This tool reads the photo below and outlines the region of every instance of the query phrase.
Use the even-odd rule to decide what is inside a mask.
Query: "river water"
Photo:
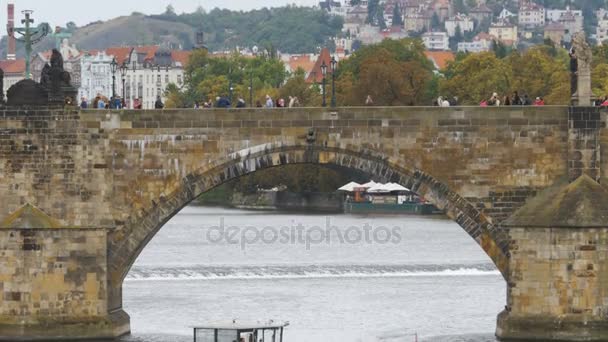
[[[291,322],[285,333],[285,342],[336,341],[414,341],[417,333],[420,341],[471,342],[493,341],[496,317],[505,305],[505,282],[481,248],[453,221],[436,217],[320,215],[283,214],[214,208],[188,207],[170,221],[157,235],[140,256],[124,283],[124,307],[131,316],[132,335],[124,341],[169,342],[192,341],[191,326],[212,322],[237,320],[250,321],[273,319]]]

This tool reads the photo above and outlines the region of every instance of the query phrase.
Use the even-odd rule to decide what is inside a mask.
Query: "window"
[[[177,81],[180,86],[182,83],[182,76],[180,75],[177,76]]]
[[[159,73],[157,76],[157,85],[160,85],[161,83],[161,76]]]
[[[165,75],[165,83],[168,84],[169,82],[169,75],[167,75],[169,74]]]

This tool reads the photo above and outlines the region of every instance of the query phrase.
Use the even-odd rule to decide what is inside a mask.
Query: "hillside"
[[[255,45],[262,47],[271,47],[287,53],[296,53],[311,52],[328,43],[330,38],[340,32],[343,23],[341,18],[331,17],[321,10],[305,7],[287,6],[278,8],[254,10],[247,12],[215,9],[207,13],[201,9],[193,13],[177,15],[170,8],[163,14],[147,16],[140,13],[135,13],[103,22],[95,22],[83,27],[71,28],[73,36],[70,42],[82,50],[99,49],[111,46],[171,43],[174,48],[191,49],[195,43],[195,32],[202,29],[205,34],[205,43],[212,51],[233,49],[237,46],[244,47],[251,47]],[[49,37],[35,46],[35,51],[43,51],[52,48],[56,41]],[[6,56],[6,36],[0,42],[0,56]],[[23,56],[23,47],[18,44],[18,56]]]

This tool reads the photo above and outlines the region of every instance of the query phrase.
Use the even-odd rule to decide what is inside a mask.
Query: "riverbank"
[[[227,188],[219,187],[199,197],[192,205],[197,206],[210,206],[239,209],[247,210],[266,211],[298,212],[315,213],[342,213],[344,197],[340,193],[296,193],[285,191],[262,191],[252,194],[245,194],[231,191]]]

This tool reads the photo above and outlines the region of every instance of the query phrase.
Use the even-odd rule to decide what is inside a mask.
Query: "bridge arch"
[[[208,167],[190,173],[183,177],[177,191],[165,197],[160,197],[148,207],[135,215],[122,227],[109,235],[108,246],[109,287],[112,294],[110,298],[110,305],[117,309],[122,306],[122,283],[138,256],[161,228],[182,209],[203,193],[236,178],[264,169],[293,164],[314,164],[354,169],[373,176],[377,180],[402,184],[425,198],[440,209],[445,210],[448,216],[462,227],[480,246],[492,260],[506,280],[509,254],[508,249],[509,240],[507,233],[495,226],[472,204],[428,173],[395,162],[376,152],[362,149],[307,145],[288,146],[280,144],[265,144],[234,153]]]

